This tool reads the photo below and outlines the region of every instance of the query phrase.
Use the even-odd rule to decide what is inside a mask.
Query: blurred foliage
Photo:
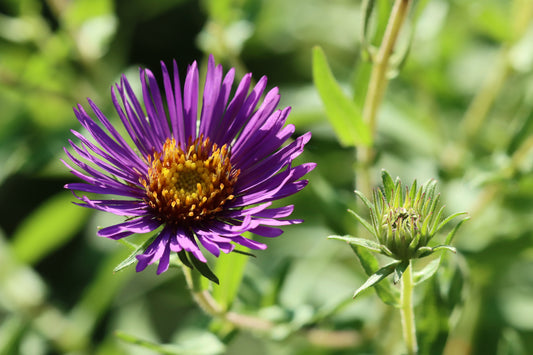
[[[382,305],[374,292],[365,292],[354,302],[351,297],[366,275],[347,246],[325,239],[330,234],[357,234],[358,227],[346,210],[355,207],[354,184],[355,148],[341,146],[324,108],[313,84],[313,47],[320,46],[336,81],[335,94],[358,107],[364,102],[369,73],[368,52],[380,41],[391,1],[376,1],[377,11],[370,15],[362,43],[364,13],[360,1],[331,0],[163,0],[150,2],[141,0],[3,0],[0,4],[0,286],[0,354],[150,354],[154,351],[176,354],[296,354],[401,353],[399,318],[394,309]],[[447,257],[435,277],[420,284],[415,299],[421,353],[474,354],[533,354],[533,3],[529,0],[415,0],[406,29],[401,34],[396,69],[379,113],[378,132],[374,145],[378,153],[370,172],[377,182],[382,167],[406,182],[436,178],[450,211],[467,210],[473,218],[460,229],[455,239],[459,256]],[[132,267],[113,274],[113,269],[129,252],[128,248],[96,237],[96,227],[109,225],[116,218],[74,206],[61,186],[74,179],[59,161],[72,129],[80,129],[71,108],[89,97],[116,123],[108,90],[122,72],[134,79],[139,66],[147,66],[158,72],[159,62],[176,58],[181,70],[197,58],[202,64],[208,53],[214,53],[218,62],[242,72],[253,71],[255,80],[267,74],[270,86],[279,86],[283,104],[294,107],[289,118],[299,133],[311,130],[314,136],[301,160],[318,162],[307,189],[289,200],[305,224],[286,228],[283,236],[269,241],[269,248],[252,259],[242,255],[224,255],[216,267],[224,286],[212,286],[214,295],[226,308],[263,318],[276,325],[267,331],[247,331],[210,318],[195,305],[185,285],[183,274],[175,268],[157,278],[153,268],[137,275]]]

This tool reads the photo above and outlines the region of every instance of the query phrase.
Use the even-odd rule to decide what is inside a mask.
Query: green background
[[[336,0],[237,0],[231,1],[143,0],[0,0],[0,354],[151,354],[150,344],[133,345],[140,340],[177,345],[164,350],[176,354],[394,354],[402,352],[398,311],[381,303],[372,290],[351,301],[351,296],[366,277],[352,250],[341,242],[325,239],[330,234],[357,233],[357,222],[345,209],[355,208],[355,148],[340,146],[312,80],[312,47],[320,45],[342,90],[361,106],[368,81],[368,63],[361,58],[362,13],[360,1]],[[415,298],[419,339],[422,353],[475,354],[527,354],[533,352],[533,26],[533,7],[528,0],[415,1],[398,46],[397,70],[391,70],[391,82],[381,108],[375,145],[378,154],[370,172],[377,182],[382,167],[407,182],[437,178],[449,212],[468,211],[472,219],[465,223],[454,240],[459,253],[450,257],[435,278],[419,287]],[[298,135],[311,130],[314,135],[298,163],[313,161],[319,165],[309,176],[309,187],[283,202],[296,204],[294,216],[307,220],[304,224],[287,227],[281,237],[267,241],[269,248],[250,259],[239,254],[220,257],[221,282],[234,285],[212,291],[238,311],[271,320],[279,325],[268,333],[237,331],[204,315],[193,302],[178,268],[156,277],[154,266],[137,275],[132,267],[114,274],[113,269],[130,252],[124,245],[97,237],[96,228],[118,222],[122,219],[75,206],[72,195],[62,186],[76,180],[60,162],[73,130],[81,129],[71,108],[89,97],[117,124],[110,97],[110,87],[124,73],[138,86],[138,66],[147,67],[160,76],[159,61],[177,60],[183,78],[187,65],[197,59],[202,69],[210,52],[225,69],[235,66],[239,76],[251,70],[256,81],[266,74],[270,87],[279,86],[282,106],[293,106],[288,120],[296,125]],[[379,32],[390,11],[390,1],[381,0],[372,15],[370,42],[379,46]],[[245,271],[236,298],[235,291],[245,262]],[[401,53],[409,49],[405,62],[401,62]]]

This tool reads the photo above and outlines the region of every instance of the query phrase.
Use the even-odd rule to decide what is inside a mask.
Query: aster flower
[[[201,248],[218,257],[220,252],[229,253],[238,245],[253,249],[266,249],[264,243],[244,237],[243,233],[250,232],[263,237],[276,237],[283,233],[279,226],[300,223],[298,219],[286,219],[293,211],[293,205],[271,208],[272,202],[300,191],[308,182],[300,179],[316,166],[313,162],[292,167],[293,160],[301,154],[312,134],[307,133],[287,143],[295,131],[293,124],[284,125],[291,107],[276,110],[280,98],[277,88],[270,90],[259,105],[267,83],[265,76],[250,90],[252,74],[245,75],[231,97],[235,71],[231,68],[224,77],[222,65],[215,65],[214,57],[209,56],[202,101],[199,109],[199,76],[196,62],[189,66],[182,90],[177,64],[173,61],[173,76],[161,62],[164,90],[160,91],[154,74],[149,69],[140,69],[142,100],[138,99],[125,76],[111,90],[112,102],[128,136],[122,135],[90,98],[89,104],[97,119],[93,119],[79,104],[73,111],[92,139],[72,130],[80,144],[69,142],[77,157],[65,148],[65,152],[73,164],[64,163],[72,173],[85,182],[67,184],[65,188],[86,193],[118,196],[118,199],[104,199],[78,195],[78,205],[127,217],[124,222],[100,229],[97,235],[116,240],[140,233],[158,232],[137,256],[136,271],[142,271],[150,264],[158,262],[157,274],[167,271],[171,253],[177,253],[183,263],[201,269],[206,260]]]

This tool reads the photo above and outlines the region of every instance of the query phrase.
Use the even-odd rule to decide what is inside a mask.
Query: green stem
[[[410,261],[408,266],[403,273],[401,285],[401,315],[403,335],[406,345],[408,354],[411,355],[417,354],[418,349],[416,335],[415,318],[413,304],[413,292],[414,286],[412,276],[412,261]]]
[[[245,315],[230,311],[225,311],[211,295],[209,291],[203,289],[201,282],[202,275],[196,270],[192,270],[186,266],[182,266],[186,281],[189,288],[195,301],[205,313],[213,317],[227,322],[237,328],[250,331],[269,332],[274,331],[277,325],[271,321],[252,316]],[[299,331],[312,344],[324,347],[337,348],[347,348],[354,347],[363,342],[362,337],[357,331],[331,331],[312,328]]]
[[[368,89],[363,109],[363,119],[370,129],[372,137],[375,137],[377,124],[377,114],[388,84],[387,73],[389,69],[389,61],[402,26],[407,16],[411,0],[396,0],[392,9],[382,42],[377,53],[372,59],[373,65],[370,77]],[[374,152],[372,147],[358,147],[357,158],[359,165],[357,177],[358,190],[367,196],[371,193],[372,183],[370,176],[369,168],[374,157]]]

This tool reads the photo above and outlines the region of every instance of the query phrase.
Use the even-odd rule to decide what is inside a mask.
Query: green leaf
[[[442,221],[436,228],[434,233],[436,233],[441,230],[444,226],[454,218],[459,216],[467,214],[467,212],[458,212],[451,215]],[[464,218],[459,224],[458,222],[459,225],[466,220]],[[455,228],[454,227],[455,232],[454,231],[454,235],[455,233],[457,229]],[[449,244],[448,242],[445,244]],[[452,237],[453,239],[453,234]]]
[[[371,251],[380,253],[381,251],[380,244],[377,243],[371,240],[355,237],[349,236],[345,236],[331,235],[333,236],[328,236],[328,239],[333,239],[345,241],[352,245],[356,245],[362,247],[363,247]]]
[[[248,255],[242,255],[232,252],[226,255],[222,255],[217,259],[215,267],[215,274],[219,276],[220,282],[219,286],[213,288],[212,294],[215,300],[220,304],[223,309],[228,309],[235,299],[243,278],[245,267],[249,259]]]
[[[445,239],[445,243],[446,245],[450,245],[451,244],[456,233],[460,226],[466,221],[470,219],[470,218],[471,217],[467,216],[457,223],[457,224],[449,233]]]
[[[19,226],[14,233],[11,246],[13,253],[20,262],[31,264],[35,263],[66,243],[75,236],[76,232],[81,229],[89,215],[89,209],[80,207],[72,204],[72,194],[68,192],[64,192],[56,195],[47,200],[28,216]]]
[[[129,280],[136,274],[125,272],[115,274],[110,272],[111,268],[124,257],[125,251],[121,250],[117,253],[111,254],[100,264],[94,277],[85,289],[82,296],[70,314],[72,321],[90,334],[99,321],[109,309],[113,301],[124,285]]]
[[[386,200],[390,202],[395,188],[395,185],[390,175],[386,170],[382,170],[381,173],[382,181],[384,189]]]
[[[181,252],[177,252],[179,258],[181,263],[186,266],[190,268],[190,269],[194,269],[194,267],[189,260],[187,254],[187,252],[183,250],[179,251]]]
[[[362,37],[361,42],[362,46],[363,54],[369,57],[368,59],[372,59],[372,52],[371,43],[372,41],[369,37],[368,30],[370,22],[370,18],[372,14],[374,6],[375,0],[364,0],[362,6],[363,17],[362,26]]]
[[[396,284],[399,282],[404,272],[409,265],[409,261],[402,261],[400,264],[395,267],[394,272],[393,279],[393,283]]]
[[[434,252],[439,250],[442,249],[450,251],[454,253],[458,253],[457,252],[456,248],[453,247],[448,245],[440,245],[432,248]]]
[[[326,113],[342,146],[359,146],[357,145],[369,146],[372,144],[372,140],[369,128],[363,121],[360,108],[344,94],[331,72],[324,53],[320,47],[313,48],[313,77],[314,83],[325,107]]]
[[[192,253],[188,253],[188,256],[189,260],[193,265],[195,269],[199,271],[201,275],[213,282],[217,284],[219,284],[219,280],[217,276],[212,272],[207,263],[204,263],[198,260]]]
[[[370,276],[379,270],[379,264],[375,255],[370,252],[364,248],[354,245],[350,245],[355,254],[357,255],[366,274]],[[390,283],[379,283],[374,285],[374,288],[377,294],[383,302],[387,304],[398,308],[400,304],[399,299],[399,291],[393,288]]]
[[[187,334],[187,339],[176,344],[159,344],[155,342],[139,338],[139,337],[120,331],[116,331],[114,336],[125,342],[154,351],[160,354],[171,355],[211,355],[224,353],[225,347],[224,345],[217,337],[210,333],[204,332],[193,332],[199,334]],[[193,333],[191,330],[187,333]]]
[[[355,212],[351,210],[348,210],[358,221],[360,223],[372,234],[375,235],[376,232],[372,225],[369,224],[365,219],[360,216]]]
[[[394,272],[396,268],[402,261],[395,261],[379,269],[373,274],[369,277],[365,283],[354,292],[353,298],[356,298],[357,295],[368,288],[374,286],[389,275]]]
[[[142,254],[150,244],[154,241],[157,236],[157,234],[147,239],[142,245],[138,247],[125,259],[118,265],[113,269],[113,272],[117,272],[120,271],[129,266],[137,261],[136,256]],[[130,247],[132,246],[135,247],[134,245],[126,241],[121,240],[122,244],[124,244]]]
[[[441,257],[438,257],[430,262],[421,270],[414,273],[413,277],[413,281],[415,285],[417,285],[425,281],[435,274],[438,269],[440,265],[441,259]]]

